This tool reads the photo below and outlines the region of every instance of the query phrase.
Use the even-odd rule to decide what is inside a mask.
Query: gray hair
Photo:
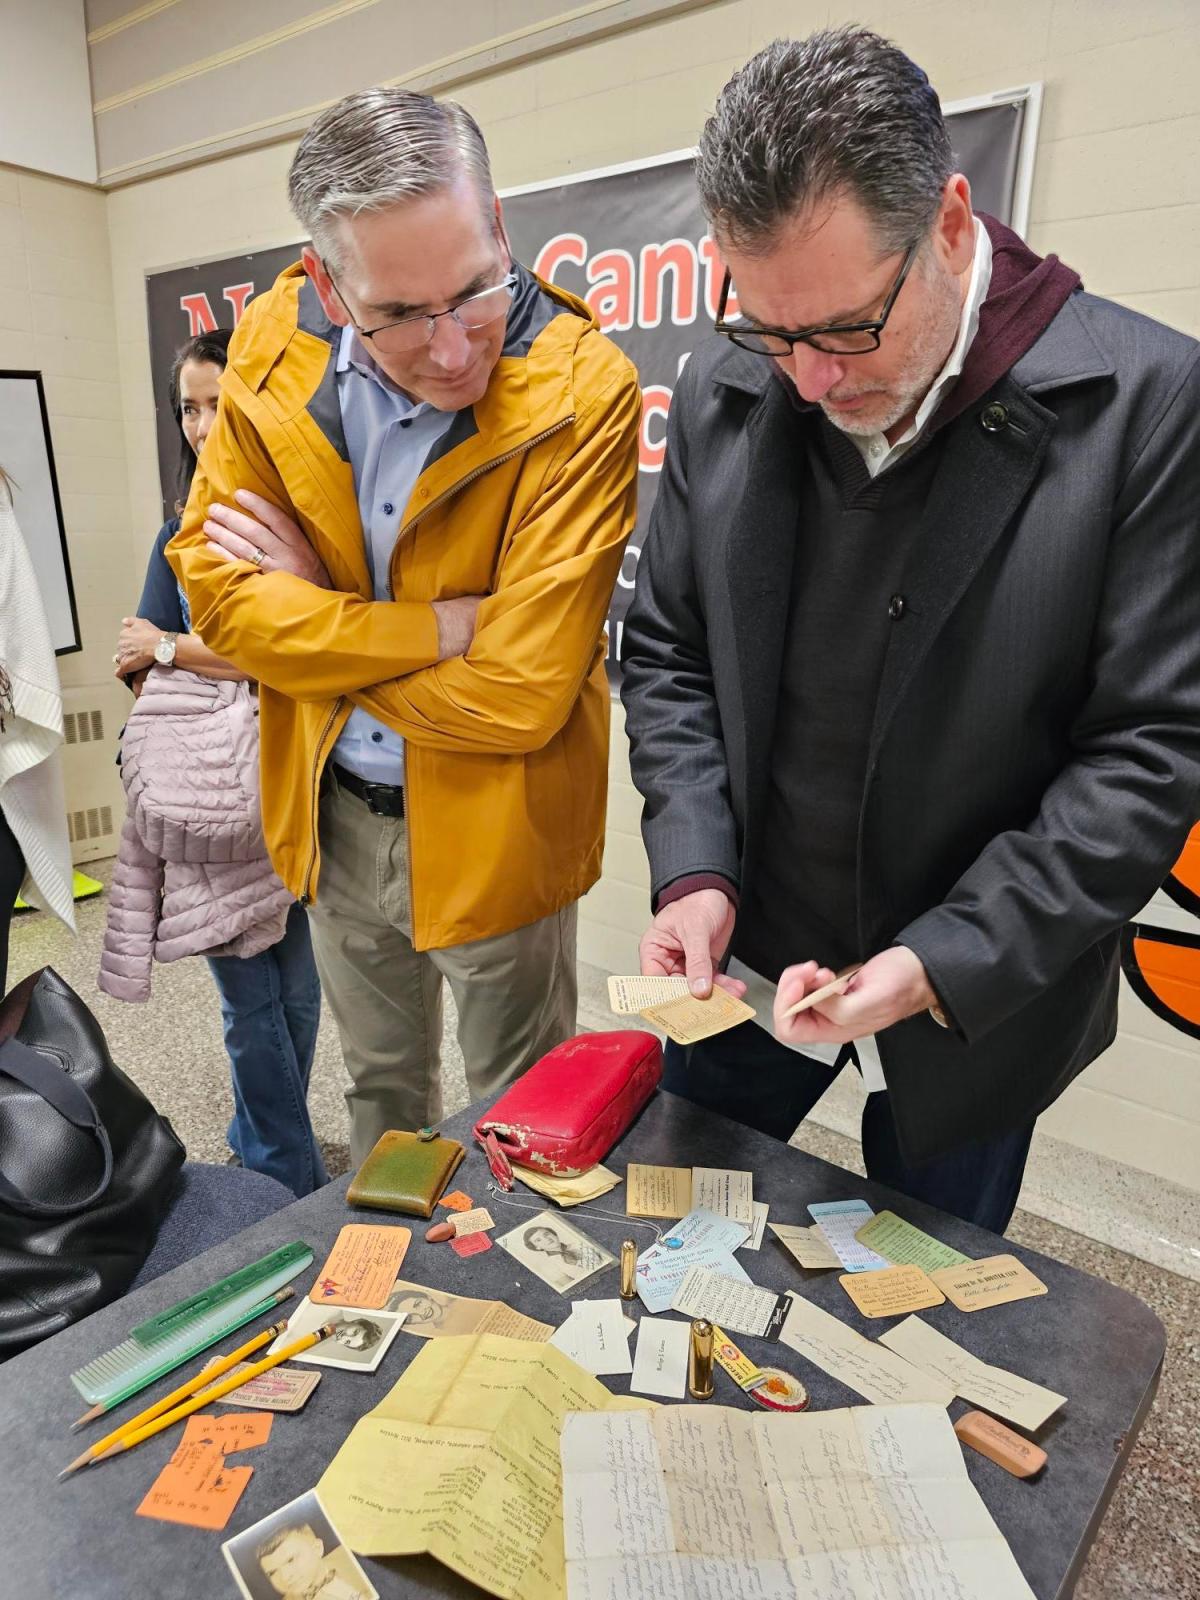
[[[465,173],[476,185],[486,213],[490,212],[494,191],[487,148],[479,126],[463,105],[396,88],[376,87],[348,95],[317,118],[305,133],[293,159],[288,178],[289,202],[322,258],[338,264],[337,219],[383,209],[442,191]]]
[[[882,254],[904,249],[933,226],[946,182],[954,170],[953,154],[936,92],[923,71],[893,44],[867,29],[851,26],[814,33],[804,41],[776,40],[753,57],[725,86],[700,138],[695,167],[703,208],[718,238],[749,254],[771,250],[783,226],[815,204],[844,193],[853,196],[872,219]]]

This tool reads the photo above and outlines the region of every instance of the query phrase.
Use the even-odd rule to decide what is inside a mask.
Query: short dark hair
[[[382,1340],[384,1328],[380,1323],[365,1316],[347,1317],[342,1316],[338,1319],[336,1332],[344,1328],[363,1328],[365,1341],[364,1349],[371,1349]]]
[[[321,1537],[309,1522],[284,1525],[255,1546],[255,1555],[260,1560],[273,1552],[294,1535],[306,1533],[319,1539]]]
[[[176,483],[176,511],[181,514],[188,497],[196,465],[196,455],[183,433],[180,379],[183,366],[190,361],[217,366],[223,371],[227,365],[229,344],[232,337],[232,330],[218,328],[194,336],[178,349],[170,371],[168,391],[170,406],[180,433],[181,450]]]
[[[783,225],[813,204],[849,192],[871,217],[884,254],[905,248],[932,226],[946,182],[954,170],[953,153],[937,95],[924,71],[888,40],[859,26],[820,31],[802,41],[776,40],[757,54],[727,82],[701,136],[694,166],[704,210],[716,234],[739,250],[754,253],[771,250]]]

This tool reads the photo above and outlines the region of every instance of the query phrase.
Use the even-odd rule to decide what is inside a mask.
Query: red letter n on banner
[[[215,331],[217,325],[207,294],[201,292],[182,296],[179,305],[189,318],[189,337],[195,337],[203,333]]]
[[[230,304],[233,310],[235,326],[239,323],[249,299],[254,293],[254,282],[249,282],[226,287],[222,291],[222,295]]]

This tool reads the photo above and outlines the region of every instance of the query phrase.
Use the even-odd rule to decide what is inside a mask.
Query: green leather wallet
[[[423,1139],[413,1132],[389,1131],[381,1137],[356,1174],[347,1192],[349,1204],[428,1218],[465,1154],[464,1146],[457,1141],[438,1136]]]

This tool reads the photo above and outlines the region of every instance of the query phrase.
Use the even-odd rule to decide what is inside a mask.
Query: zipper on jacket
[[[553,425],[501,455],[477,467],[420,510],[397,534],[397,544],[431,512],[489,471],[506,463],[574,423],[577,414],[571,413]],[[413,860],[412,806],[411,801],[412,786],[411,769],[406,758],[404,779],[405,799],[406,863],[410,925],[413,931],[413,942],[415,947],[416,929]],[[394,583],[389,585],[394,599]]]
[[[319,835],[319,767],[322,749],[325,739],[341,705],[342,697],[338,697],[330,711],[319,737],[314,759],[310,789],[311,796],[312,844],[304,878],[300,903],[306,907],[312,903],[311,881],[317,855]]]
[[[483,463],[448,488],[434,500],[420,510],[398,533],[397,543],[431,512],[486,473],[526,452],[553,435],[574,423],[577,414],[571,413],[553,425],[499,456]]]

